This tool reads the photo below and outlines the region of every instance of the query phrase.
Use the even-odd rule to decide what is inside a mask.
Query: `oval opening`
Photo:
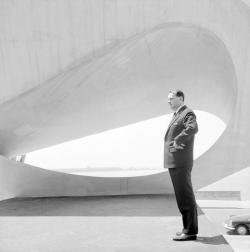
[[[47,169],[73,174],[89,176],[108,177],[120,177],[143,176],[166,171],[163,167],[163,139],[168,125],[173,114],[169,114],[164,116],[159,117],[122,127],[68,142],[43,149],[26,154],[25,163]],[[203,111],[195,111],[199,127],[199,131],[195,139],[194,154],[195,159],[205,153],[218,139],[226,128],[225,124],[221,119],[214,115]]]

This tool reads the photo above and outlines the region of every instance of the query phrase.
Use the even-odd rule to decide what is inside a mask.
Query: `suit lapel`
[[[169,129],[173,123],[177,120],[182,112],[186,109],[186,105],[184,105],[178,112],[176,115],[171,121],[168,127],[166,135],[168,133]]]
[[[168,128],[170,128],[171,125],[178,119],[179,115],[179,113],[177,113],[172,119],[170,123],[169,124]]]

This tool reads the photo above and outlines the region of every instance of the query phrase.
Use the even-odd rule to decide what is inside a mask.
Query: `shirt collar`
[[[179,112],[181,108],[185,106],[184,104],[178,108],[175,112],[176,115],[178,112]]]

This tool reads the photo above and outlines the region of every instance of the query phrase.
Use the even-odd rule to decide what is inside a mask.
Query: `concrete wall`
[[[0,118],[5,118],[0,126],[0,150],[3,155],[13,155],[27,152],[103,131],[165,114],[170,111],[166,96],[169,90],[177,86],[185,90],[188,104],[194,108],[216,114],[226,123],[230,120],[235,101],[236,80],[234,68],[230,56],[223,43],[209,31],[194,26],[171,23],[132,38],[122,46],[114,49],[110,49],[106,55],[88,64],[82,64],[36,88],[0,106]]]
[[[0,200],[1,200],[13,197],[35,197],[70,196],[83,196],[106,195],[119,195],[142,194],[154,194],[169,193],[173,192],[170,182],[168,171],[146,176],[124,177],[96,177],[76,175],[69,174],[47,170],[14,161],[11,161],[1,156],[0,157]]]
[[[249,54],[250,14],[248,5],[241,1],[231,0],[191,0],[187,1],[177,0],[150,0],[78,1],[41,1],[21,3],[17,1],[3,2],[1,10],[1,47],[2,51],[1,66],[1,87],[7,89],[1,92],[0,119],[0,152],[6,156],[20,154],[54,144],[161,115],[168,112],[166,94],[170,88],[177,87],[184,89],[188,98],[187,102],[192,108],[211,112],[222,118],[227,125],[227,129],[215,145],[196,162],[193,175],[195,188],[200,188],[205,186],[249,166],[250,160],[249,150],[250,138],[248,131],[250,127],[249,96],[250,67]],[[19,185],[15,190],[17,195],[26,195]],[[35,195],[47,184],[38,183]],[[2,173],[2,181],[8,174]],[[46,189],[53,192],[54,188]]]
[[[232,191],[235,192],[239,192],[241,200],[250,200],[250,185],[249,181],[250,177],[250,167],[248,167],[244,169],[237,172],[209,185],[202,188],[198,191],[205,192],[203,191],[208,192],[206,191],[213,192],[219,192],[217,191],[224,192],[228,192]]]

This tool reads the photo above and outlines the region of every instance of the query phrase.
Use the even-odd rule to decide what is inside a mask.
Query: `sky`
[[[122,127],[100,133],[64,143],[29,153],[26,156],[25,163],[48,169],[57,170],[64,170],[71,169],[75,170],[86,169],[115,169],[119,168],[124,169],[163,169],[163,140],[168,125],[172,117],[172,113],[164,116],[159,117]],[[196,135],[194,149],[194,157],[195,159],[205,153],[217,140],[224,131],[226,126],[224,122],[216,116],[206,112],[196,110],[197,120],[199,127],[199,131]]]

